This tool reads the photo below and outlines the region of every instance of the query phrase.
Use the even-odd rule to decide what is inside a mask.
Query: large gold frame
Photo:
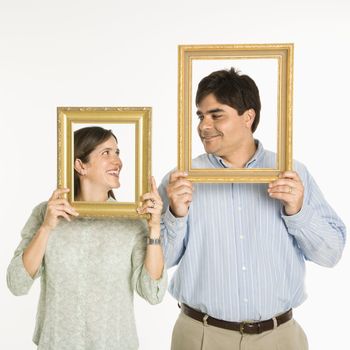
[[[293,44],[238,44],[234,45],[179,45],[178,102],[178,169],[189,174],[188,179],[194,182],[213,183],[239,182],[244,183],[267,183],[276,179],[281,171],[292,170],[292,104],[293,82]],[[223,169],[199,169],[191,168],[191,150],[192,120],[191,111],[192,103],[192,62],[195,60],[243,59],[265,58],[278,59],[278,95],[277,108],[278,114],[277,151],[276,168],[234,169],[227,168]]]
[[[136,211],[143,194],[150,191],[149,179],[151,174],[151,107],[57,107],[58,127],[58,188],[68,187],[71,191],[66,196],[70,203],[78,212],[82,216],[95,216],[140,218]],[[103,203],[74,201],[74,170],[73,163],[74,155],[72,127],[73,123],[88,124],[135,124],[135,148],[136,152],[135,159],[135,195],[134,202],[107,202]]]

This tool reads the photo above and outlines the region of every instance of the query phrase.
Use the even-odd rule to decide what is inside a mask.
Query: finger
[[[155,215],[159,215],[160,217],[161,213],[159,210],[160,209],[153,208],[146,208],[139,213],[143,214],[148,213]]]
[[[280,172],[279,178],[287,178],[292,179],[296,181],[301,181],[299,176],[298,173],[297,173],[293,171],[286,171],[281,173]]]
[[[186,194],[188,193],[181,195],[176,198],[173,202],[176,203],[185,203],[187,204],[192,202],[192,194]]]
[[[174,189],[181,186],[186,186],[192,189],[193,189],[193,184],[189,180],[183,179],[179,179],[176,181],[175,181],[168,185],[170,189]]]
[[[67,221],[71,222],[71,220],[69,216],[66,212],[62,211],[58,211],[57,213],[57,217],[62,217],[66,219]]]
[[[160,199],[153,193],[146,193],[141,197],[143,201],[149,200],[156,201]]]
[[[292,194],[288,193],[276,192],[274,193],[269,193],[270,198],[275,199],[280,201],[285,205],[294,205],[295,203],[295,198]]]
[[[64,205],[64,211],[69,214],[75,216],[79,216],[79,214],[74,208],[69,205]]]
[[[160,218],[161,214],[161,209],[159,208],[140,207],[139,206],[136,210],[138,214],[143,214],[150,213],[155,215],[159,215]]]
[[[154,176],[151,176],[151,190],[154,194],[159,195],[156,183]]]
[[[298,185],[299,184],[295,181],[290,179],[283,178],[283,179],[276,180],[272,182],[269,184],[269,188],[273,188],[277,186],[282,186],[284,185],[292,187],[297,187]]]
[[[51,206],[58,207],[62,210],[63,208],[71,214],[75,216],[77,216],[79,215],[77,211],[76,211],[74,207],[72,207],[66,199],[57,199],[50,201],[48,205]]]
[[[155,208],[156,204],[156,201],[153,199],[148,199],[150,200],[146,200],[143,204],[143,207],[146,207]]]
[[[185,194],[190,194],[191,196],[193,192],[191,188],[189,188],[186,186],[182,186],[175,189],[176,190],[169,191],[169,197],[172,196],[181,196]]]
[[[177,181],[178,179],[187,177],[189,175],[185,172],[180,171],[176,171],[170,174],[169,183],[171,183]]]
[[[67,193],[71,190],[67,188],[62,188],[60,189],[56,189],[52,194],[50,198],[50,200],[52,199],[56,199],[60,198],[61,195],[65,193]]]
[[[48,202],[51,204],[56,205],[61,204],[70,205],[67,199],[63,198],[56,198],[58,199],[53,199]]]
[[[293,195],[297,194],[296,193],[296,188],[294,188],[288,185],[282,185],[280,186],[276,186],[268,190],[269,193],[285,193]]]
[[[159,203],[149,200],[147,201],[146,201],[139,206],[140,209],[142,210],[146,208],[155,208],[161,211],[163,206],[162,203]]]

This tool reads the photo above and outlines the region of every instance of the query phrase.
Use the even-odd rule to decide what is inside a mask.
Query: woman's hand
[[[46,211],[43,223],[41,227],[51,231],[57,226],[58,221],[59,217],[64,217],[67,221],[71,221],[70,216],[77,216],[79,215],[73,207],[69,203],[67,199],[61,198],[62,195],[69,192],[70,190],[66,188],[56,189],[53,193],[48,202]]]
[[[158,229],[159,231],[160,225],[160,221],[163,205],[163,203],[157,189],[157,186],[154,178],[152,175],[151,180],[151,192],[147,193],[142,196],[142,203],[137,210],[138,214],[143,214],[147,213],[151,214],[148,221],[148,225],[152,233],[152,229]]]

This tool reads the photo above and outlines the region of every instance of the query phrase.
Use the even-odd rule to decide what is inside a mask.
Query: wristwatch
[[[147,237],[147,244],[150,245],[159,245],[161,244],[161,240],[160,236],[159,238],[153,238]]]

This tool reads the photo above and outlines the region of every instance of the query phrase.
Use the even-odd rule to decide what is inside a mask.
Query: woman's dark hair
[[[196,105],[198,106],[203,99],[210,94],[214,95],[218,102],[225,104],[237,110],[238,114],[241,115],[248,109],[254,109],[255,113],[255,117],[251,129],[253,133],[259,124],[261,105],[259,91],[254,81],[248,75],[239,75],[237,71],[232,67],[232,69],[216,71],[205,77],[200,81],[196,96]]]
[[[116,137],[111,130],[108,130],[101,127],[94,126],[92,127],[86,127],[78,130],[74,132],[74,160],[79,159],[84,163],[89,162],[89,157],[91,153],[97,146],[106,141],[112,136],[117,141]],[[76,198],[80,193],[80,181],[78,172],[74,168],[74,197]],[[115,199],[114,193],[111,189],[108,193],[108,197]]]

